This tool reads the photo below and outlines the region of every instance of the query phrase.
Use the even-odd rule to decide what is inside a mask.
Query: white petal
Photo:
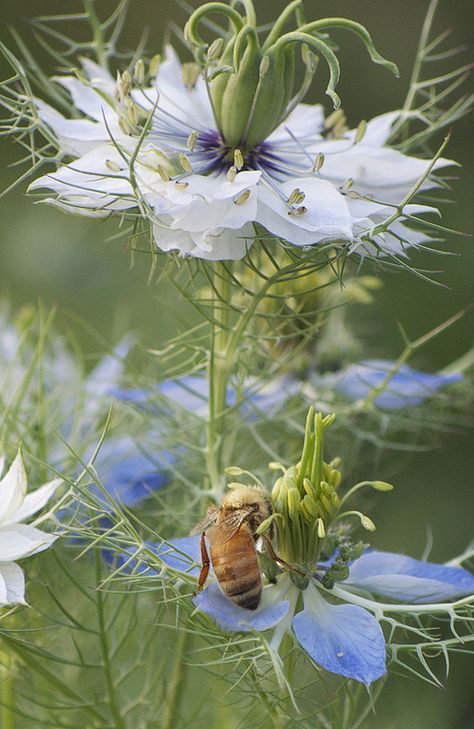
[[[41,531],[29,525],[17,524],[4,528],[0,528],[0,562],[15,560],[30,556],[46,549],[56,540],[56,536]]]
[[[338,185],[349,179],[353,180],[352,189],[363,194],[374,194],[376,198],[385,202],[399,202],[401,198],[418,180],[427,170],[432,161],[410,157],[390,148],[373,147],[363,143],[348,147],[339,153],[326,153],[325,148],[328,143],[320,144],[320,151],[326,156],[321,172],[322,176]],[[449,160],[441,159],[435,164],[436,169],[452,164]],[[436,181],[426,180],[425,188],[436,186]]]
[[[17,524],[24,521],[44,507],[55,492],[58,487],[63,483],[62,479],[56,479],[41,486],[37,490],[26,495],[22,505],[12,515],[8,521],[3,523],[3,525],[10,524]]]
[[[0,563],[0,605],[15,604],[25,604],[25,585],[24,574],[20,567],[13,562]]]
[[[300,103],[276,130],[268,137],[267,142],[279,144],[285,142],[292,142],[292,134],[300,140],[308,137],[312,139],[321,138],[321,133],[324,128],[324,108],[320,105]]]
[[[11,515],[17,511],[23,503],[27,492],[27,479],[22,456],[20,450],[10,468],[0,482],[0,526],[8,522]]]
[[[71,96],[75,107],[86,115],[99,122],[102,122],[105,114],[111,110],[111,105],[106,102],[102,96],[89,86],[81,82],[78,78],[69,76],[53,78],[67,90]]]
[[[92,84],[96,87],[101,87],[108,91],[113,93],[115,85],[115,82],[112,76],[108,70],[86,57],[81,57],[81,64]]]
[[[270,232],[296,245],[303,246],[315,244],[324,240],[339,239],[352,240],[352,224],[345,199],[330,182],[313,178],[297,178],[281,185],[282,198],[274,190],[263,184],[258,186],[258,204],[257,221],[263,225]],[[296,187],[302,190],[306,196],[303,205],[308,209],[305,214],[298,216],[289,216],[290,208],[286,201]]]
[[[67,119],[46,103],[39,99],[35,99],[35,103],[41,120],[49,126],[59,140],[63,154],[78,156],[85,154],[95,148],[101,143],[110,139],[110,135],[104,124],[84,119]],[[113,128],[118,127],[114,123]]]
[[[196,233],[192,234],[186,231],[172,230],[155,225],[154,230],[155,241],[160,249],[164,251],[176,250],[183,255],[208,260],[239,260],[245,256],[253,241],[254,232],[252,225],[246,225],[241,230],[222,229],[210,230],[203,233]]]
[[[2,457],[0,457],[0,479],[2,475],[5,467],[5,459],[2,455]]]

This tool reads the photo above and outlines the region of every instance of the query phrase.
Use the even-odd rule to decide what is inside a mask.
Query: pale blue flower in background
[[[325,561],[319,565],[314,579],[302,593],[304,608],[299,612],[297,605],[300,591],[284,573],[276,585],[269,585],[264,588],[262,601],[257,610],[251,611],[237,606],[223,594],[217,583],[213,582],[193,600],[197,608],[208,615],[225,631],[238,632],[261,631],[275,628],[274,636],[269,639],[270,646],[277,649],[285,632],[290,631],[315,663],[329,671],[359,681],[368,685],[386,673],[386,652],[384,636],[376,616],[377,606],[386,607],[380,600],[387,598],[396,601],[391,607],[395,613],[398,605],[422,605],[444,603],[474,593],[474,575],[460,567],[432,563],[393,553],[368,550],[350,565],[348,578],[335,583],[334,589],[324,589],[320,581],[330,563]],[[200,553],[199,536],[173,539],[159,545],[148,542],[145,547],[157,556],[166,567],[194,576],[199,574]],[[160,571],[155,565],[148,567],[144,561],[131,560],[122,554],[120,561],[127,571],[135,570],[153,575]],[[369,596],[374,599],[364,601],[361,596]],[[361,607],[361,601],[372,608]],[[343,601],[335,604],[333,598]]]
[[[404,364],[398,367],[394,361],[378,359],[373,359],[350,365],[342,371],[323,377],[323,380],[332,385],[337,393],[352,401],[365,400],[373,390],[379,387],[387,380],[386,388],[374,398],[374,404],[381,409],[394,410],[417,406],[441,389],[463,379],[462,374],[458,373],[445,374],[441,373],[427,373],[415,370]]]

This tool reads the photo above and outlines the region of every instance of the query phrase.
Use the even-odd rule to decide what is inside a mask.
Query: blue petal
[[[200,559],[199,536],[188,537],[172,539],[165,544],[161,543],[157,544],[149,541],[145,542],[146,548],[152,552],[171,568],[193,576],[198,576],[200,571],[199,567],[195,565],[200,563]],[[133,571],[140,573],[156,574],[162,571],[150,567],[146,562],[146,555],[141,555],[142,559],[130,559],[138,551],[133,547],[125,549],[125,553],[119,553],[116,558],[115,562],[118,566],[122,566],[124,572],[130,573]],[[112,552],[105,550],[108,561],[111,561]]]
[[[171,474],[169,468],[175,463],[175,457],[170,453],[166,452],[162,453],[155,459],[140,450],[131,437],[124,436],[117,438],[112,438],[104,442],[98,454],[94,465],[104,487],[111,495],[125,505],[131,507],[135,506],[152,492],[165,486],[171,481]],[[92,492],[100,493],[97,487],[91,487]]]
[[[353,679],[368,685],[384,675],[386,671],[386,653],[383,633],[376,619],[367,611],[357,606],[346,604],[335,605],[328,603],[311,584],[303,594],[305,609],[293,618],[293,630],[298,641],[314,662],[331,672]]]
[[[474,594],[474,575],[462,568],[420,561],[407,556],[386,552],[368,551],[351,565],[349,578],[340,584],[354,586],[372,593],[400,601],[415,603],[427,603],[451,600],[463,595]]]
[[[130,337],[124,337],[114,349],[113,353],[102,358],[86,379],[86,388],[89,395],[93,395],[97,397],[109,394],[109,390],[118,382],[123,373],[124,365],[124,361],[128,354],[132,345],[133,341]]]
[[[227,631],[236,632],[263,631],[275,626],[287,613],[290,605],[288,601],[273,601],[274,594],[271,587],[264,590],[260,606],[254,611],[243,608],[236,605],[224,595],[216,584],[212,584],[197,596],[193,600],[196,607],[214,619],[220,628]]]
[[[380,408],[390,410],[416,406],[432,395],[441,388],[463,379],[462,375],[457,373],[449,374],[430,374],[414,370],[406,365],[402,365],[389,381],[385,390],[375,398],[375,404]],[[381,385],[395,365],[394,361],[384,360],[367,360],[350,366],[338,376],[335,386],[337,392],[351,400],[365,399],[373,389]]]

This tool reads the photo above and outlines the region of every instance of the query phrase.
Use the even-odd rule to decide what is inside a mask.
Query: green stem
[[[14,708],[15,704],[14,695],[14,681],[11,658],[7,654],[2,652],[0,656],[1,688],[0,687],[1,705],[1,720],[0,725],[2,729],[15,729],[15,719]]]
[[[118,700],[115,686],[110,658],[110,647],[107,632],[104,601],[104,597],[100,587],[100,583],[102,578],[102,567],[100,550],[96,550],[95,560],[96,564],[96,580],[97,584],[96,595],[96,601],[98,617],[99,638],[103,663],[103,668],[107,691],[108,702],[113,719],[115,729],[127,729],[127,726],[122,716]]]
[[[108,62],[107,53],[104,41],[103,33],[101,24],[96,12],[94,4],[94,0],[84,0],[84,7],[88,17],[89,23],[92,29],[93,35],[93,41],[96,52],[99,65],[106,69],[108,68]]]
[[[225,269],[221,264],[216,263],[214,271],[214,285],[213,318],[209,366],[208,370],[209,390],[209,410],[207,426],[206,461],[211,490],[217,498],[221,495],[223,487],[222,451],[224,439],[222,426],[226,403],[228,381],[231,365],[228,356],[230,300],[231,295],[229,278]]]
[[[181,704],[184,685],[185,664],[183,658],[189,636],[187,631],[182,630],[177,632],[177,642],[174,651],[174,667],[166,691],[166,702],[164,708],[164,715],[160,723],[160,729],[170,729],[175,725],[177,717],[177,712]]]

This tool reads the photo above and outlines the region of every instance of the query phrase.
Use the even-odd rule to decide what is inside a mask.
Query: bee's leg
[[[210,567],[210,561],[209,556],[207,550],[205,539],[205,532],[202,532],[200,541],[201,559],[202,564],[201,569],[198,580],[198,591],[202,590],[207,579],[209,573]]]
[[[265,542],[265,543],[269,556],[286,570],[297,573],[304,576],[304,573],[297,567],[288,563],[277,555],[271,542],[268,536],[262,534],[261,536]]]

